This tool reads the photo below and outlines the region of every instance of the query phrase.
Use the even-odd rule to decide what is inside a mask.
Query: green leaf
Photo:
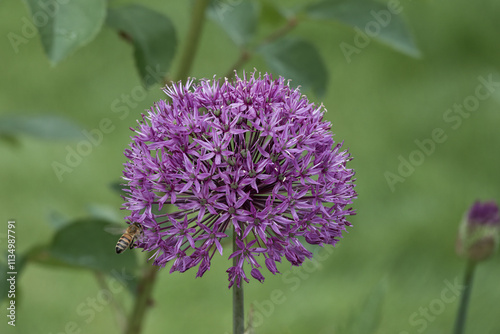
[[[16,148],[20,146],[20,142],[19,142],[18,138],[12,135],[4,134],[0,134],[0,140],[9,145],[12,147],[16,147]]]
[[[111,27],[118,30],[124,37],[133,43],[135,62],[142,80],[147,87],[161,81],[163,81],[175,55],[177,47],[177,40],[175,28],[169,18],[155,11],[139,5],[131,5],[109,10],[106,23]]]
[[[57,232],[51,245],[37,245],[16,257],[15,272],[16,270],[16,300],[19,290],[19,278],[27,263],[31,262],[48,266],[65,268],[98,270],[115,278],[123,284],[133,293],[138,281],[133,274],[137,267],[136,255],[130,250],[119,255],[115,253],[115,245],[121,235],[113,235],[105,231],[104,228],[124,231],[124,225],[112,224],[104,220],[88,219],[74,222],[63,227]],[[0,282],[0,302],[8,296],[9,286],[8,281],[5,279]],[[0,262],[0,270],[4,273],[9,272],[6,262]]]
[[[122,181],[118,181],[110,183],[109,185],[110,189],[118,194],[123,197],[128,195],[130,194],[124,191],[123,192],[123,188],[127,188],[123,185],[122,184],[124,183],[123,179]]]
[[[87,206],[87,209],[91,217],[100,219],[105,220],[111,222],[117,222],[122,221],[117,213],[117,212],[116,208],[112,206],[93,203],[92,203]]]
[[[44,115],[35,116],[23,115],[7,115],[0,118],[0,136],[7,138],[22,135],[28,135],[36,138],[45,139],[80,139],[84,138],[79,127],[74,123],[64,118],[58,116]]]
[[[262,46],[257,49],[257,53],[261,54],[272,71],[288,79],[292,79],[292,84],[297,85],[301,85],[304,90],[311,90],[320,97],[325,94],[328,77],[327,68],[315,46],[308,42],[297,38],[287,37]]]
[[[398,6],[394,7],[390,7],[386,4],[374,2],[369,0],[325,0],[307,7],[306,12],[310,18],[334,20],[339,21],[352,27],[356,27],[361,39],[369,39],[361,44],[367,44],[372,38],[376,39],[398,51],[413,57],[420,57],[420,51],[414,42],[408,27],[400,14],[404,7]],[[351,43],[346,43],[357,48],[365,47],[356,44],[356,39]]]
[[[46,245],[38,245],[31,248],[26,254],[26,259],[30,262],[49,266],[67,268],[80,268],[77,266],[53,257],[50,252],[50,246]]]
[[[261,12],[259,21],[263,24],[268,24],[272,26],[281,26],[285,24],[287,20],[285,12],[280,8],[275,3],[270,0],[260,0],[261,6]]]
[[[57,211],[51,210],[48,215],[47,218],[49,224],[56,230],[57,230],[66,225],[71,221],[66,216],[61,213]]]
[[[106,13],[106,0],[73,0],[69,1],[51,0],[25,0],[28,6],[32,16],[34,25],[38,27],[43,47],[48,57],[53,64],[57,64],[77,49],[91,41],[97,34],[100,30],[104,21]]]
[[[259,13],[258,4],[254,1],[244,0],[242,1],[238,1],[237,4],[228,3],[221,1],[213,1],[210,5],[207,11],[208,17],[220,25],[236,45],[241,46],[247,45],[253,37],[255,33],[258,21]]]
[[[99,219],[82,219],[74,222],[62,228],[57,232],[49,249],[50,257],[54,260],[73,266],[96,270],[106,273],[125,271],[129,273],[134,272],[137,267],[136,255],[133,250],[128,250],[119,255],[115,253],[115,246],[120,236],[111,234],[104,229],[112,227],[118,230],[124,230],[127,225],[111,224],[107,221]]]
[[[387,281],[383,278],[377,285],[373,287],[363,304],[355,308],[355,311],[352,312],[349,320],[347,323],[347,329],[343,333],[376,333],[382,318],[382,312],[384,299],[387,291]]]

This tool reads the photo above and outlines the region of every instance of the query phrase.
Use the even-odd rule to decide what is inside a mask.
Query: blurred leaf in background
[[[47,245],[35,245],[27,251],[17,256],[15,265],[17,281],[23,272],[26,264],[30,262],[46,266],[52,266],[64,268],[94,270],[109,275],[119,275],[131,278],[135,278],[138,268],[138,264],[135,252],[129,251],[117,256],[114,249],[118,240],[125,229],[123,225],[96,218],[78,220],[62,225],[56,232],[51,242]],[[6,298],[6,287],[2,284],[2,298]],[[4,266],[5,264],[0,262]]]
[[[265,44],[257,50],[262,55],[270,69],[275,73],[286,77],[301,85],[304,91],[313,91],[316,95],[320,97],[324,96],[328,79],[328,70],[315,46],[308,42],[297,38],[290,37],[277,40],[269,44]]]
[[[69,120],[61,116],[41,115],[33,115],[21,114],[4,115],[0,115],[0,137],[16,137],[20,135],[27,135],[37,139],[60,140],[75,140],[84,138],[81,132],[81,127]]]
[[[105,231],[106,228],[116,228],[124,231],[123,225],[117,224],[111,224],[107,221],[96,219],[82,219],[74,222],[60,229],[55,235],[53,240],[48,249],[49,256],[66,264],[66,265],[96,270],[107,273],[124,269],[129,273],[133,273],[138,267],[136,257],[134,252],[124,252],[121,257],[115,255],[114,248],[121,234],[114,235]]]
[[[107,2],[104,0],[73,0],[66,2],[54,0],[39,1],[35,0],[27,0],[24,2],[28,5],[34,24],[38,29],[39,33],[45,51],[52,64],[57,64],[79,48],[85,45],[94,39],[100,30],[105,19]]]
[[[131,5],[123,7],[109,9],[106,23],[113,28],[118,30],[122,37],[132,43],[134,47],[134,57],[136,66],[143,82],[146,86],[150,86],[156,83],[162,83],[170,67],[176,51],[177,45],[177,40],[176,31],[170,19],[166,16],[140,5]]]
[[[252,40],[257,28],[259,13],[259,5],[257,1],[244,0],[235,3],[235,5],[221,1],[212,1],[207,11],[208,17],[217,23],[229,36],[236,45],[240,47],[247,45]]]
[[[344,44],[344,51],[348,53],[352,52],[352,47],[364,48],[370,43],[370,39],[374,38],[391,47],[398,51],[413,57],[420,57],[421,53],[414,41],[407,24],[400,15],[403,10],[403,5],[398,1],[389,1],[386,3],[380,3],[369,0],[328,0],[307,6],[307,13],[311,18],[332,20],[341,22],[355,28],[359,44],[350,45]]]

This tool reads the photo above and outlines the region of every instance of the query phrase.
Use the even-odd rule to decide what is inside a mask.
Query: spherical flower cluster
[[[324,108],[311,103],[296,89],[292,89],[284,78],[274,79],[268,74],[261,76],[254,73],[232,81],[208,80],[174,84],[164,89],[171,101],[158,101],[139,123],[129,148],[124,153],[129,160],[125,165],[126,194],[124,207],[132,212],[127,218],[131,222],[138,222],[144,230],[137,247],[153,252],[154,265],[162,267],[171,262],[171,271],[183,271],[198,266],[197,277],[201,277],[209,268],[215,252],[223,254],[223,239],[235,237],[234,248],[229,258],[236,258],[235,265],[228,268],[229,286],[249,280],[244,269],[244,261],[250,266],[250,275],[261,282],[265,279],[261,272],[263,263],[273,275],[279,272],[276,265],[284,257],[293,265],[300,265],[313,254],[304,247],[303,242],[315,245],[336,244],[346,226],[351,226],[346,217],[355,213],[349,206],[356,197],[353,181],[354,170],[346,168],[350,156],[340,143],[335,144],[330,131],[331,124],[323,120]],[[259,264],[257,260],[261,255],[265,259]]]

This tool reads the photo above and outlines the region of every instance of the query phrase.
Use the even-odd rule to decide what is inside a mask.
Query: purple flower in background
[[[139,243],[139,247],[153,252],[154,265],[164,267],[168,262],[172,263],[171,271],[183,271],[198,266],[197,278],[210,269],[211,260],[215,253],[223,254],[224,239],[230,240],[234,230],[236,249],[226,256],[236,259],[237,265],[228,269],[229,287],[251,277],[262,282],[261,263],[274,275],[278,272],[276,264],[284,257],[293,265],[299,265],[313,254],[304,247],[303,242],[318,245],[335,245],[349,223],[345,218],[356,213],[348,207],[356,196],[353,181],[354,170],[346,168],[350,156],[340,143],[335,144],[330,130],[331,124],[323,119],[324,107],[314,105],[296,89],[292,89],[283,78],[273,79],[271,75],[257,76],[253,74],[232,81],[202,80],[196,85],[192,79],[183,85],[179,83],[163,89],[172,102],[158,101],[139,123],[129,148],[124,153],[129,160],[125,165],[124,178],[127,182],[125,208],[132,212],[126,219],[141,224],[144,230],[144,237]],[[249,275],[244,269],[244,262],[250,267]]]
[[[468,213],[468,225],[500,225],[500,220],[499,209],[496,203],[491,201],[492,202],[486,202],[482,203],[477,200],[470,209]]]
[[[481,261],[491,256],[498,246],[500,235],[500,218],[498,205],[492,201],[482,203],[477,200],[467,213],[460,227],[456,245],[456,249],[458,254],[472,261]]]

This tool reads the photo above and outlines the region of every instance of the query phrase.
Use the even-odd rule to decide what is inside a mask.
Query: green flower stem
[[[186,37],[185,44],[180,56],[180,61],[179,68],[174,80],[185,80],[188,76],[190,72],[193,61],[198,47],[198,43],[201,33],[202,29],[205,19],[205,12],[209,2],[209,0],[196,0],[194,5],[189,28],[188,33]]]
[[[154,285],[158,272],[158,267],[151,265],[146,268],[139,282],[137,289],[137,294],[135,300],[134,306],[128,321],[125,333],[128,334],[140,334],[144,317],[147,307],[151,305],[151,297]]]
[[[468,304],[469,302],[470,292],[472,288],[473,280],[473,276],[476,265],[475,261],[468,261],[465,271],[464,282],[464,288],[463,292],[461,296],[459,307],[455,323],[453,334],[463,334],[465,331],[465,323]]]
[[[238,288],[235,282],[232,288],[233,290],[233,334],[244,334],[244,301],[243,284]],[[233,253],[237,249],[236,240],[236,233],[233,229]],[[233,257],[233,266],[237,266],[238,262],[237,257]]]

